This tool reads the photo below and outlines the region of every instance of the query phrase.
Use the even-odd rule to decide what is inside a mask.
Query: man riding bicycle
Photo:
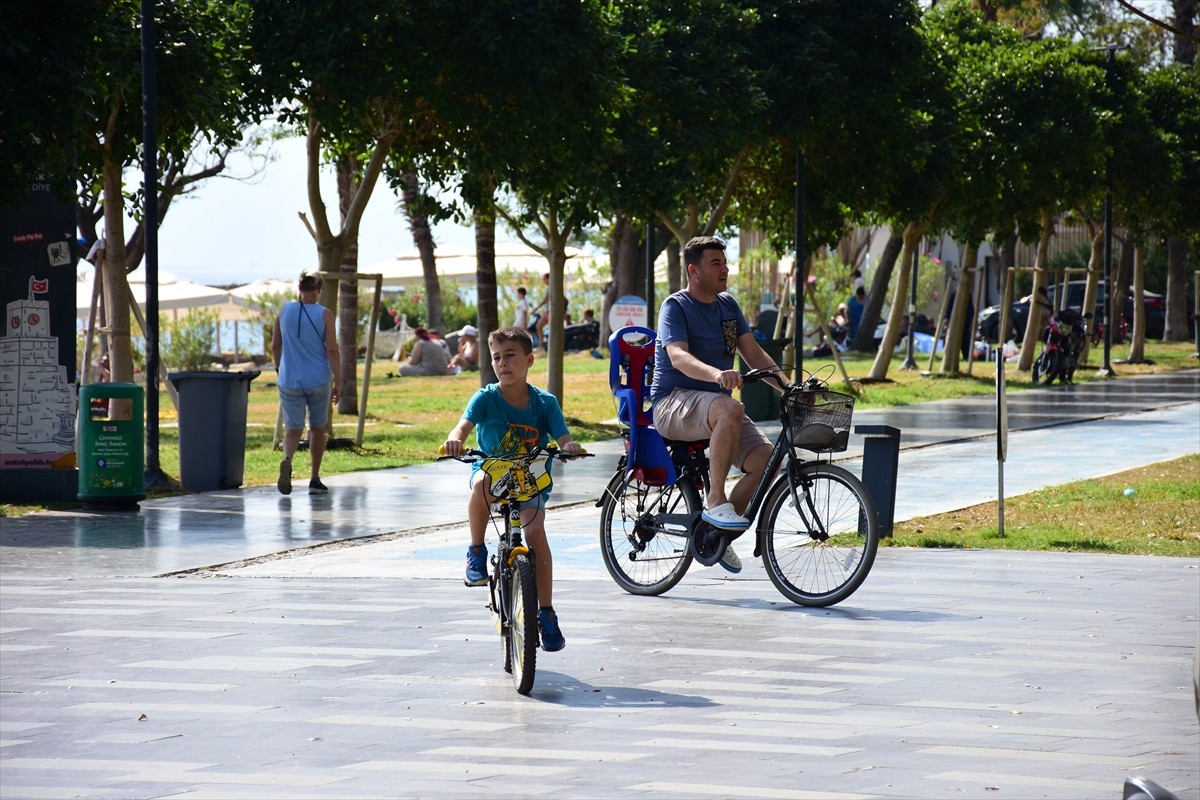
[[[728,271],[724,242],[714,237],[695,237],[685,245],[683,253],[688,279],[687,288],[668,296],[660,309],[652,395],[654,426],[667,439],[689,441],[708,440],[711,482],[702,517],[707,523],[723,530],[745,531],[751,523],[742,514],[767,463],[772,445],[745,413],[743,404],[732,398],[732,390],[742,386],[742,376],[734,367],[734,355],[739,354],[752,369],[774,369],[784,387],[788,384],[786,377],[756,340],[736,300],[726,292]],[[729,545],[719,561],[731,573],[741,572],[741,560]],[[727,495],[725,483],[734,464],[744,473]]]

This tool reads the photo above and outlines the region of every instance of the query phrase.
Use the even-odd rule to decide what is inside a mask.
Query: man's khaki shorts
[[[682,389],[675,389],[667,396],[656,401],[653,406],[654,426],[664,438],[679,441],[697,441],[711,439],[712,427],[709,421],[709,412],[711,404],[723,395],[716,392]],[[750,454],[760,446],[771,444],[752,421],[743,414],[738,451],[734,464],[744,471],[743,465]]]

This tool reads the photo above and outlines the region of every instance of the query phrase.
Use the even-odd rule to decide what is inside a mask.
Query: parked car
[[[1144,291],[1146,334],[1147,339],[1162,339],[1165,327],[1165,304],[1162,295],[1149,291]],[[978,330],[980,338],[993,343],[1000,341],[997,335],[1000,322],[1001,306],[995,305],[984,309],[979,313]],[[1004,339],[1022,340],[1028,319],[1030,297],[1026,296],[1013,303],[1010,315],[1010,333]],[[1086,280],[1069,281],[1067,289],[1066,306],[1082,311]],[[1133,315],[1133,292],[1131,287],[1127,292],[1123,314],[1127,324],[1131,324]],[[1097,309],[1100,314],[1106,297],[1104,283],[1098,286]],[[1058,283],[1048,287],[1049,301],[1058,309],[1057,297]]]

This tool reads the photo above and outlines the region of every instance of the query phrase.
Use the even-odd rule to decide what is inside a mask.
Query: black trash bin
[[[779,393],[772,383],[767,381],[758,381],[742,386],[740,398],[748,418],[753,421],[770,421],[779,419]],[[784,348],[788,343],[788,339],[768,339],[757,342],[777,365],[781,361]],[[739,357],[739,370],[744,372],[750,367]]]
[[[857,425],[853,431],[865,437],[861,480],[870,493],[875,503],[881,536],[891,537],[894,520],[900,434],[900,429],[885,425]]]
[[[261,373],[253,370],[242,372],[190,372],[170,373],[167,377],[178,392],[179,416],[180,484],[185,490],[199,492],[240,487],[243,481],[249,383]]]

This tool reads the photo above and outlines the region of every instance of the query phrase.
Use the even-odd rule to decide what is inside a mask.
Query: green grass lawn
[[[353,447],[358,417],[335,415],[334,437],[352,445],[327,451],[322,471],[326,475],[429,463],[478,386],[478,372],[444,377],[397,377],[392,362],[374,362],[362,448]],[[942,377],[898,369],[903,357],[896,356],[886,382],[864,384],[853,381],[851,389],[858,397],[858,408],[897,406],[966,396],[994,394],[994,364],[976,363],[970,375]],[[620,434],[614,423],[615,411],[608,385],[608,361],[583,352],[564,357],[564,412],[574,437],[583,443],[612,438]],[[278,405],[274,371],[266,370],[250,383],[247,417],[244,486],[271,485],[276,479],[280,454],[271,448]],[[1147,355],[1155,364],[1121,365],[1121,376],[1184,369],[1197,366],[1192,343],[1147,344]],[[178,478],[179,464],[177,420],[170,400],[164,391],[160,400],[160,464],[169,477]],[[867,375],[874,356],[844,354],[844,364],[852,380]],[[1017,373],[1009,367],[1008,391],[1032,390],[1028,373]],[[540,356],[530,373],[532,383],[545,387],[545,368]],[[16,515],[37,509],[29,506],[0,506],[0,515]],[[1077,383],[1094,380],[1095,367],[1081,367],[1076,376]],[[295,474],[304,477],[308,468],[305,455],[296,460]],[[833,362],[806,358],[805,369],[814,370]],[[838,376],[830,385],[846,391]],[[835,375],[830,367],[820,371],[822,375]],[[919,362],[925,368],[927,356]]]
[[[991,502],[932,517],[915,518],[895,525],[892,538],[884,540],[887,545],[939,548],[1081,551],[1102,553],[1200,557],[1200,455],[1194,455],[1100,478],[1065,484],[1006,499],[1004,536],[998,530],[998,503]]]

